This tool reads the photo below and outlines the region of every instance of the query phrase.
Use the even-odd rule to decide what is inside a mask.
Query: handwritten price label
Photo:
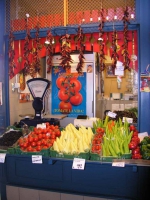
[[[35,164],[42,164],[42,155],[32,155],[32,163]]]
[[[116,118],[116,116],[117,114],[110,111],[106,114],[110,117],[115,118]]]
[[[6,154],[5,153],[3,154],[4,153],[0,154],[0,163],[4,163],[5,161]]]
[[[84,170],[85,164],[85,159],[75,158],[74,158],[73,162],[72,169]]]
[[[119,167],[125,167],[125,162],[114,162],[113,161],[112,166]]]

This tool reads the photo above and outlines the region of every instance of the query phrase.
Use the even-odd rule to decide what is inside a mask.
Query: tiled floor
[[[24,188],[11,186],[7,186],[6,189],[7,196],[7,200],[111,200],[106,198],[100,198],[85,196],[62,193],[59,193],[47,191],[37,190]],[[120,200],[118,199],[111,199],[112,200]],[[124,200],[126,199],[121,199]]]

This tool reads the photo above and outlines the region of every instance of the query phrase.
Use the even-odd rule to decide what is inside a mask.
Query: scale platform
[[[38,123],[39,124],[46,123],[47,122],[51,125],[56,125],[60,126],[60,120],[58,119],[53,118],[49,118],[37,119],[28,118],[20,120],[20,125],[21,127],[25,124],[29,126],[33,126],[36,127]]]

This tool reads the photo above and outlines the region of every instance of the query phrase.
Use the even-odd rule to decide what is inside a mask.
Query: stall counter
[[[112,166],[112,162],[86,161],[84,170],[72,169],[73,160],[65,159],[50,158],[42,157],[43,164],[38,164],[32,163],[32,157],[23,155],[24,156],[7,154],[5,159],[5,163],[0,163],[1,187],[1,199],[4,200],[6,199],[6,185],[21,187],[31,188],[40,190],[44,190],[89,196],[125,199],[145,200],[149,200],[149,191],[150,169],[150,161],[138,160],[123,160],[125,166]],[[120,162],[120,160],[114,160],[113,163]]]

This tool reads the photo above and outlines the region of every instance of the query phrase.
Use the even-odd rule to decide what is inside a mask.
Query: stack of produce
[[[67,125],[65,129],[61,131],[61,135],[59,138],[58,137],[54,143],[52,149],[51,147],[52,152],[53,150],[57,152],[58,153],[64,154],[77,155],[81,153],[85,153],[89,152],[91,146],[91,142],[94,134],[93,133],[92,129],[90,127],[86,128],[83,126],[82,126],[77,129],[74,125],[70,123],[70,124]]]
[[[91,150],[92,154],[93,153],[101,154],[102,150],[101,152],[102,148],[102,144],[104,132],[105,132],[103,128],[98,127],[96,130],[96,132],[93,138]]]
[[[20,138],[18,142],[18,144],[20,148],[23,152],[38,152],[44,149],[49,149],[53,144],[56,139],[56,138],[60,136],[61,132],[58,126],[51,125],[48,123],[46,123],[46,128],[38,128],[34,127],[33,131],[30,132],[28,136]]]
[[[142,156],[143,159],[150,160],[150,136],[145,136],[144,138],[140,143],[140,148]]]
[[[9,130],[3,134],[0,138],[0,145],[1,147],[0,146],[1,150],[4,146],[5,148],[13,146],[22,135],[22,131],[20,130],[15,130],[11,129]]]
[[[137,123],[138,116],[138,112],[137,108],[129,108],[131,109],[127,109],[123,111],[114,111],[112,112],[116,113],[116,117],[114,118],[109,117],[109,120],[119,121],[117,120],[121,119],[122,121],[123,117],[129,118],[133,118],[133,123]],[[104,117],[104,121],[105,119],[105,118],[107,115]]]
[[[125,155],[126,154],[130,154],[130,151],[128,145],[130,142],[132,136],[132,132],[130,132],[129,128],[129,124],[126,122],[123,123],[121,120],[120,118],[118,122],[110,121],[108,123],[106,127],[105,135],[104,135],[103,139],[102,150],[104,158],[106,156],[121,157]]]
[[[131,140],[129,144],[129,148],[132,152],[132,159],[140,159],[142,158],[140,150],[140,145],[139,147],[140,141],[140,140],[138,136],[138,132],[135,126],[134,125],[130,125],[129,129],[130,129],[131,132],[132,130],[132,136]]]

